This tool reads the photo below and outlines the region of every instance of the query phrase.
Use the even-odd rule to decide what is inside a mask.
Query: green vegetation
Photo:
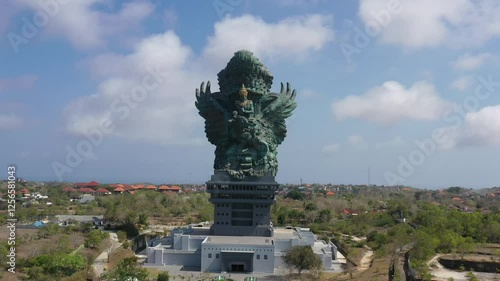
[[[500,212],[495,194],[499,188],[480,191],[457,187],[452,187],[439,191],[420,190],[398,187],[349,187],[333,189],[333,193],[320,184],[302,187],[287,186],[288,193],[278,196],[276,204],[272,208],[272,220],[276,226],[297,226],[308,227],[322,239],[333,241],[350,260],[357,262],[370,247],[375,253],[375,259],[388,261],[396,250],[406,245],[414,247],[410,250],[412,267],[423,277],[429,276],[427,269],[427,260],[437,253],[451,254],[462,259],[485,243],[500,243]],[[177,226],[213,219],[213,207],[208,200],[209,194],[196,192],[179,194],[142,190],[130,194],[126,193],[107,196],[97,196],[94,202],[87,204],[79,204],[68,199],[79,195],[60,193],[61,185],[55,184],[37,187],[36,191],[49,195],[52,206],[45,205],[43,199],[39,203],[19,204],[15,214],[21,222],[32,222],[42,219],[53,219],[54,215],[69,214],[104,215],[106,222],[118,229],[117,235],[124,248],[131,248],[127,241],[149,226],[161,224]],[[107,238],[107,234],[93,228],[92,224],[73,223],[75,224],[60,228],[57,224],[48,224],[34,231],[28,236],[19,236],[16,242],[17,249],[28,248],[19,260],[19,271],[36,280],[43,280],[56,270],[60,272],[59,277],[80,280],[87,272],[95,257],[106,246],[102,242]],[[5,261],[7,245],[0,245],[0,261]],[[47,254],[56,257],[53,263],[41,266]],[[50,245],[38,246],[38,241],[58,240]],[[5,213],[0,213],[0,224],[6,224]],[[500,250],[491,250],[492,259],[500,255]],[[0,201],[0,209],[7,207]],[[23,184],[29,189],[31,184]],[[82,256],[85,265],[82,269]],[[300,267],[294,267],[300,272]]]
[[[128,257],[121,260],[115,268],[106,272],[102,275],[100,280],[106,281],[125,280],[133,280],[142,281],[147,280],[148,276],[148,271],[140,266],[137,262],[137,257]]]
[[[209,195],[205,193],[195,193],[188,196],[170,193],[159,193],[155,191],[138,191],[134,195],[128,194],[123,194],[101,197],[98,198],[98,205],[104,209],[105,220],[117,225],[136,225],[140,227],[146,227],[150,224],[171,224],[181,218],[182,223],[186,224],[186,219],[190,218],[196,222],[213,220],[213,207],[208,200]],[[138,234],[136,233],[131,233],[130,229],[124,229],[130,238]]]
[[[304,200],[306,197],[306,195],[298,190],[293,190],[287,193],[286,198],[290,198],[294,200]]]
[[[319,192],[312,193],[309,200],[295,195],[284,200],[279,200],[272,210],[272,215],[278,226],[297,225],[311,228],[321,239],[332,240],[352,258],[358,255],[359,249],[367,245],[375,251],[376,257],[390,257],[397,249],[410,244],[414,245],[410,252],[412,267],[423,276],[427,275],[427,261],[437,253],[451,253],[459,255],[462,259],[480,243],[500,243],[500,213],[496,211],[465,211],[455,206],[451,199],[449,204],[430,204],[435,200],[443,200],[438,192],[421,191],[405,193],[401,192],[395,193],[383,192],[375,193],[367,189],[362,192],[341,194],[328,198]],[[468,198],[477,198],[469,202],[464,199],[463,207],[474,205],[489,206],[488,198],[480,199],[469,195]],[[470,190],[452,187],[449,192],[451,197],[459,195]],[[355,241],[341,233],[366,238],[366,240]],[[352,215],[344,210],[356,210],[356,215]],[[403,217],[412,224],[399,222]],[[291,200],[293,196],[300,200]]]
[[[157,277],[157,281],[169,281],[170,277],[168,273],[169,272],[161,272],[163,273],[159,273]]]
[[[288,267],[296,269],[300,275],[304,270],[316,270],[322,268],[322,263],[320,258],[315,254],[310,246],[295,246],[290,248],[283,257],[284,262]]]
[[[26,262],[24,271],[27,276],[27,280],[50,280],[54,277],[61,277],[70,276],[85,267],[85,259],[82,255],[76,254],[66,254],[58,253],[56,254],[47,254],[39,255],[31,259]]]
[[[109,238],[109,234],[107,232],[103,232],[99,230],[93,230],[87,234],[85,241],[85,245],[86,247],[95,249],[99,247],[101,243],[104,239]]]
[[[467,278],[468,276],[468,280],[471,281],[482,281],[472,272],[468,272],[466,276]]]
[[[127,233],[123,231],[118,231],[117,234],[118,240],[121,244],[122,243],[127,239]]]

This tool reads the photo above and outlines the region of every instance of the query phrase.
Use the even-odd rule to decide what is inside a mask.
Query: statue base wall
[[[226,173],[216,173],[207,184],[207,192],[211,194],[210,202],[214,203],[214,223],[210,230],[210,235],[227,236],[248,236],[273,237],[273,226],[271,220],[271,208],[275,201],[275,197],[279,184],[274,180],[274,176],[254,177],[248,177],[240,180],[232,177]]]

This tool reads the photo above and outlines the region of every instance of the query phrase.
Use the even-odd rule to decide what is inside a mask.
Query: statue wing
[[[282,82],[280,94],[272,93],[264,97],[262,101],[262,118],[266,121],[264,126],[271,130],[274,140],[276,144],[281,144],[285,138],[287,132],[285,119],[291,116],[293,111],[297,105],[295,101],[296,90],[291,91],[290,84],[287,83],[286,91]]]
[[[216,93],[211,94],[210,87],[210,82],[207,83],[206,90],[205,88],[204,82],[200,85],[200,89],[196,89],[196,100],[195,104],[198,110],[200,115],[205,119],[205,132],[208,139],[210,143],[217,145],[226,140],[227,136],[226,120],[228,112],[220,103],[216,98]]]

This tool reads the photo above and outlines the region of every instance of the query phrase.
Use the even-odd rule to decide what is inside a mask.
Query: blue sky
[[[50,0],[44,1],[9,0],[0,13],[0,154],[1,166],[17,165],[18,175],[31,180],[97,181],[108,182],[200,183],[207,180],[212,172],[214,147],[205,140],[202,118],[198,116],[194,106],[194,91],[202,81],[210,80],[216,89],[216,75],[238,49],[248,49],[258,56],[274,75],[273,91],[279,91],[279,82],[289,82],[298,91],[296,112],[288,121],[288,136],[279,149],[279,170],[277,180],[282,183],[323,183],[366,184],[370,168],[371,184],[402,184],[425,188],[440,188],[455,185],[477,188],[499,185],[498,160],[500,152],[500,78],[498,74],[500,42],[500,4],[490,0],[447,0],[443,1],[377,0],[342,1],[306,0],[249,1],[241,0],[191,1],[129,0]]]

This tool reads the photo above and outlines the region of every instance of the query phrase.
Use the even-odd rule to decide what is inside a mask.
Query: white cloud
[[[439,118],[449,105],[446,101],[440,98],[433,85],[425,81],[421,81],[414,83],[411,87],[406,88],[397,81],[389,81],[380,86],[376,87],[359,96],[348,96],[343,99],[332,104],[332,109],[334,114],[338,120],[342,120],[350,118],[358,118],[379,123],[390,124],[406,119],[423,120],[427,121]]]
[[[464,91],[468,89],[473,85],[474,79],[472,76],[463,76],[455,80],[451,83],[451,87],[455,89],[460,91]]]
[[[358,135],[352,135],[347,138],[348,143],[352,146],[359,149],[366,149],[368,146],[363,137]]]
[[[404,146],[407,142],[402,137],[398,136],[386,141],[378,142],[375,146],[377,149],[389,147],[399,147]]]
[[[172,31],[142,39],[129,54],[106,53],[89,60],[85,63],[95,78],[102,79],[94,94],[79,98],[68,104],[64,111],[67,131],[75,135],[83,136],[86,132],[99,128],[100,124],[110,119],[116,127],[110,135],[138,141],[146,141],[163,144],[173,144],[198,143],[202,141],[193,137],[196,133],[202,131],[203,121],[198,115],[194,103],[195,99],[194,90],[204,81],[215,76],[214,65],[209,63],[208,56],[213,53],[218,55],[218,59],[226,63],[233,53],[242,48],[252,49],[255,45],[261,54],[282,54],[287,58],[294,57],[300,52],[312,52],[327,42],[301,43],[305,39],[282,35],[279,31],[290,32],[296,31],[300,34],[316,32],[319,27],[314,24],[316,16],[311,16],[303,20],[288,19],[276,24],[271,24],[249,16],[238,18],[228,18],[217,24],[216,33],[211,37],[199,56],[195,56],[190,48],[182,43],[178,36]],[[159,65],[166,78],[157,88],[150,90],[145,100],[127,105],[132,89],[141,84],[144,77]],[[226,44],[237,41],[241,34],[256,27],[260,28],[251,33],[250,41],[256,44],[230,47]],[[269,38],[270,34],[284,38],[294,38],[284,44],[269,44],[265,40],[272,41],[280,38]],[[129,114],[125,114],[125,109],[120,110],[117,108],[128,107]],[[212,91],[217,91],[217,84],[213,82]],[[242,32],[235,34],[231,26]],[[223,53],[228,57],[219,56]]]
[[[105,59],[92,61],[93,70],[102,67],[98,75],[105,78],[98,88],[95,94],[79,98],[68,105],[65,110],[68,131],[76,135],[82,135],[91,130],[99,128],[100,124],[106,120],[111,120],[116,127],[112,134],[118,136],[134,140],[141,140],[165,144],[193,142],[189,137],[196,124],[203,124],[196,116],[194,104],[194,89],[202,79],[197,73],[189,72],[185,70],[191,50],[182,44],[177,36],[172,31],[160,35],[156,35],[146,38],[137,45],[133,53],[125,56],[110,55]],[[151,70],[155,70],[159,65],[162,83],[147,92],[145,100],[130,98],[132,90],[135,86],[143,85],[143,80]],[[154,83],[156,79],[152,79],[147,83]],[[108,66],[113,60],[113,67]]]
[[[339,151],[340,149],[340,144],[335,143],[331,143],[333,144],[326,145],[322,148],[322,152],[327,153],[334,153]]]
[[[381,28],[380,35],[381,42],[400,45],[411,48],[435,47],[441,45],[446,45],[454,47],[464,47],[479,46],[494,37],[500,35],[500,2],[490,0],[421,0],[417,1],[409,0],[361,0],[359,10],[360,17],[366,23],[374,20],[387,26]],[[390,15],[389,24],[385,25],[385,21],[374,15],[380,15],[386,11],[389,3],[399,3],[401,11]]]
[[[493,57],[492,54],[486,53],[481,53],[476,55],[472,55],[468,53],[465,54],[459,57],[454,61],[451,63],[452,67],[456,70],[464,70],[468,71],[477,69],[478,68],[484,64],[487,60]]]
[[[227,18],[221,22],[215,23],[215,34],[208,39],[208,44],[204,51],[204,56],[208,59],[219,62],[226,62],[232,55],[236,51],[242,49],[252,50],[255,55],[262,58],[279,58],[288,57],[300,59],[306,57],[309,53],[321,50],[328,43],[334,40],[334,34],[332,26],[333,21],[331,16],[319,15],[311,15],[296,17],[290,17],[277,23],[268,23],[261,19],[250,15],[246,15],[236,18]]]
[[[72,0],[58,6],[58,9],[54,16],[49,17],[47,26],[42,29],[53,35],[64,35],[76,48],[91,48],[105,46],[108,40],[112,39],[116,40],[118,36],[134,31],[140,22],[152,13],[154,9],[153,5],[147,1],[138,0],[124,3],[117,12],[104,12],[103,6],[109,2],[105,0]],[[20,0],[16,2],[18,5],[30,8],[34,13],[39,11],[46,14],[41,4],[39,4],[46,1]]]
[[[103,78],[112,76],[125,77],[136,77],[147,71],[148,67],[159,65],[164,69],[174,72],[183,68],[188,64],[191,55],[191,50],[188,46],[183,46],[178,36],[172,32],[167,32],[160,35],[153,35],[142,40],[135,47],[133,53],[126,55],[122,55],[110,53],[99,55],[87,62],[94,76]]]
[[[353,136],[349,136],[348,139],[349,144],[354,145],[359,145],[364,143],[364,138],[362,136],[356,135],[351,135]]]
[[[469,112],[461,122],[448,127],[442,128],[444,132],[445,140],[444,144],[442,144],[442,148],[448,149],[467,146],[500,145],[500,105],[492,106],[485,107],[476,112]]]
[[[25,90],[31,88],[35,83],[38,79],[38,77],[34,75],[25,75],[23,76],[14,77],[8,78],[0,78],[0,93],[10,91],[14,91]]]
[[[20,117],[14,114],[0,114],[0,130],[7,130],[14,129],[20,127],[23,123],[23,119]]]
[[[311,99],[318,96],[318,94],[314,91],[310,89],[304,89],[298,92],[300,93],[299,97],[305,99]]]

